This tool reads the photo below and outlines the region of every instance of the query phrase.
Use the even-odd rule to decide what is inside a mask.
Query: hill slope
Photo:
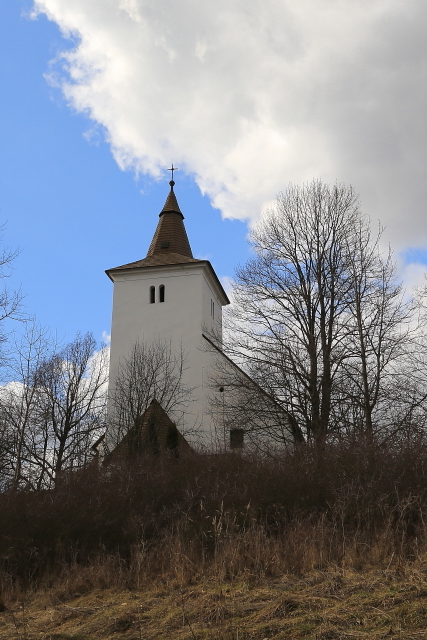
[[[182,588],[176,583],[129,591],[96,590],[66,599],[52,593],[36,595],[26,601],[11,605],[0,616],[0,638],[6,640],[172,640],[209,640],[284,639],[336,640],[347,638],[427,639],[427,566],[407,566],[397,571],[375,571],[360,573],[340,571],[315,572],[303,578],[289,576],[253,585],[243,581],[231,584],[204,582]]]

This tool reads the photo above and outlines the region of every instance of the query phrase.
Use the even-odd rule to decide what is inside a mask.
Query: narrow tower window
[[[244,430],[242,429],[234,429],[230,430],[230,448],[233,449],[242,449],[244,446]]]
[[[152,286],[150,288],[150,304],[155,303],[155,288],[156,287]]]
[[[165,301],[165,287],[164,285],[160,285],[159,288],[159,302],[161,303]]]

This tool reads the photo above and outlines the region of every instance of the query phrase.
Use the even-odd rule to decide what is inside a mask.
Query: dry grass
[[[37,594],[12,604],[0,616],[0,638],[11,640],[179,640],[213,640],[286,639],[335,640],[352,638],[369,639],[381,638],[406,640],[427,638],[427,565],[420,560],[416,564],[401,566],[398,570],[357,572],[344,570],[314,571],[303,577],[285,575],[279,578],[255,582],[238,581],[229,583],[208,580],[184,586],[175,580],[134,590],[96,590],[61,600],[56,589]]]
[[[320,458],[307,451],[279,461],[230,456],[195,457],[184,460],[147,459],[137,468],[109,469],[107,473],[92,469],[65,480],[54,492],[1,494],[0,498],[0,639],[23,640],[134,640],[165,639],[202,640],[291,639],[332,640],[340,638],[427,638],[427,447],[397,451],[355,449],[323,451]]]

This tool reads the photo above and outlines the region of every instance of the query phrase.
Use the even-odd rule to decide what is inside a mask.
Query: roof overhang
[[[207,272],[215,285],[220,295],[222,307],[231,303],[209,260],[193,260],[192,261],[173,264],[125,267],[126,268],[120,267],[112,268],[105,271],[106,274],[113,283],[115,281],[114,276],[141,272],[156,271],[164,271],[174,269],[176,270],[193,269],[200,267],[204,268]]]

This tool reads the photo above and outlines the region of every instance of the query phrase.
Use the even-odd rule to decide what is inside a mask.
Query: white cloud
[[[412,296],[416,289],[424,288],[426,284],[426,279],[427,265],[414,262],[404,265],[399,271],[403,281],[403,285],[408,295]]]
[[[23,383],[16,381],[10,381],[5,384],[0,386],[0,400],[7,400],[7,398],[13,397],[19,400],[23,394],[25,387]]]
[[[77,37],[77,46],[62,57],[68,75],[61,82],[63,91],[73,108],[89,113],[92,119],[105,127],[115,157],[120,166],[156,174],[174,158],[179,167],[193,173],[201,189],[227,217],[256,219],[264,204],[286,187],[288,181],[299,183],[315,178],[352,183],[361,195],[363,209],[386,225],[386,237],[396,249],[427,244],[425,217],[427,182],[425,178],[427,139],[427,42],[425,35],[427,4],[416,0],[242,0],[217,0],[215,4],[196,0],[55,0],[35,0],[35,7],[57,23],[65,35]]]

